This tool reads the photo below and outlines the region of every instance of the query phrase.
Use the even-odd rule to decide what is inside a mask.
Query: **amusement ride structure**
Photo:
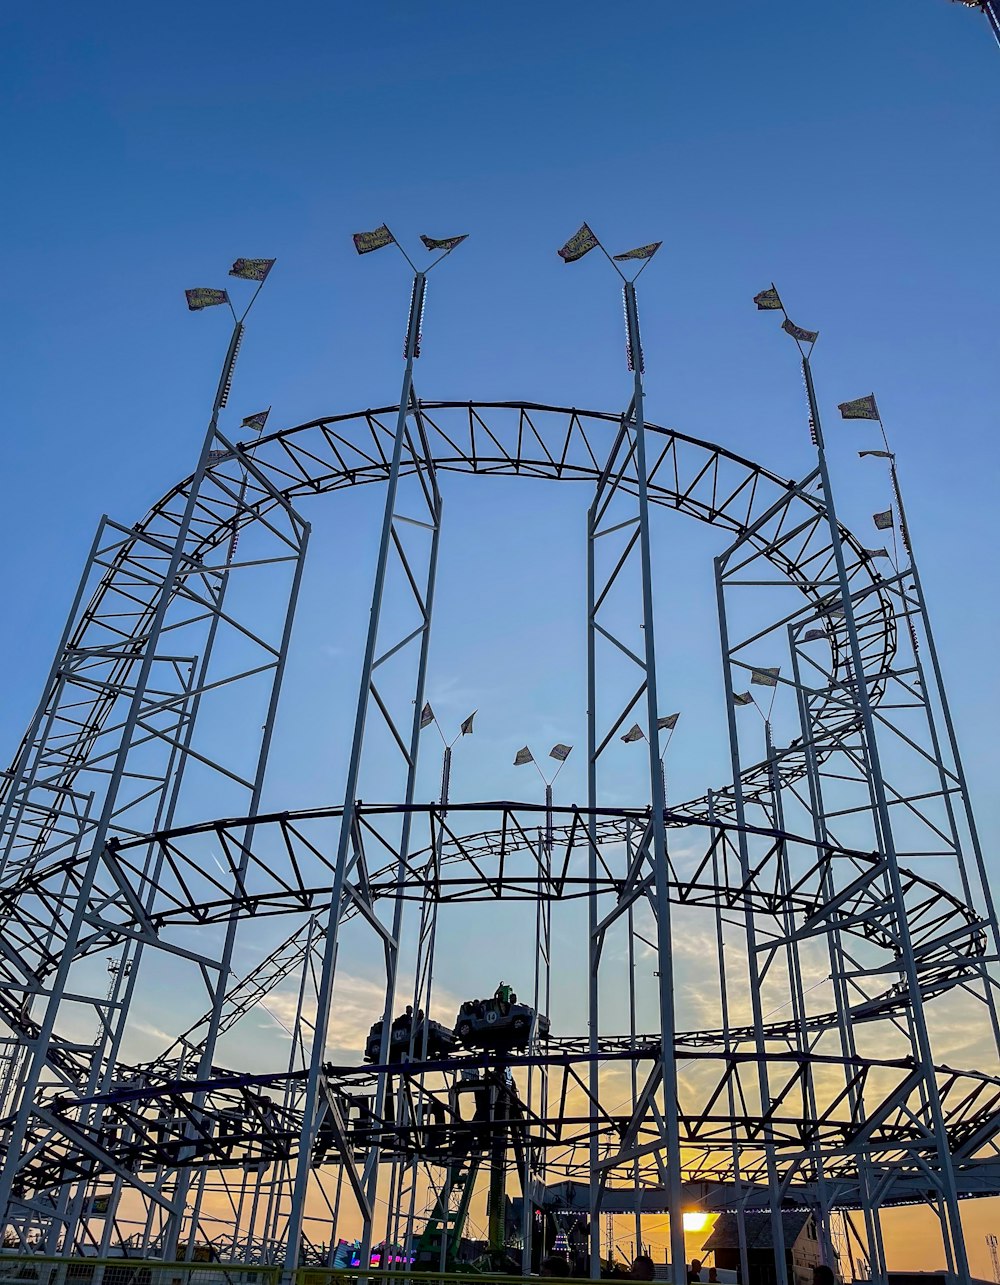
[[[398,1263],[437,1272],[460,1262],[470,1210],[486,1205],[482,1265],[528,1272],[571,1225],[597,1276],[603,1219],[669,1217],[673,1280],[685,1281],[684,1212],[770,1211],[776,1285],[787,1285],[782,1211],[810,1209],[828,1263],[839,1218],[843,1250],[876,1281],[886,1280],[881,1210],[923,1202],[938,1216],[947,1266],[968,1280],[959,1201],[1000,1192],[1000,1033],[996,1005],[998,925],[890,443],[874,435],[868,468],[885,468],[889,506],[875,521],[889,548],[871,549],[838,520],[810,358],[817,335],[791,323],[773,286],[756,297],[797,347],[816,466],[800,481],[646,419],[636,284],[656,245],[609,260],[622,277],[629,386],[620,406],[596,412],[537,404],[422,401],[414,386],[428,268],[414,271],[399,401],[271,432],[253,415],[248,442],[225,422],[248,307],[235,323],[198,464],[137,522],[101,519],[37,709],[3,780],[0,969],[6,1244],[55,1254],[128,1252],[174,1261],[208,1248],[223,1262],[335,1264],[346,1238],[366,1265],[375,1245]],[[436,800],[418,800],[418,762],[432,754],[427,683],[444,492],[453,473],[516,478],[523,489],[572,482],[586,499],[586,693],[586,803],[452,798],[449,744]],[[364,484],[385,492],[343,795],[306,811],[266,811],[261,804],[310,532],[306,510]],[[670,598],[657,552],[676,514],[714,527],[720,686],[731,774],[689,800],[668,799],[663,754],[682,705],[657,646]],[[492,995],[443,1008],[436,962],[440,932],[484,902],[502,917],[532,915],[534,948]],[[334,1061],[342,977],[359,951],[382,972],[366,1050]],[[285,1041],[262,1071],[235,1061],[241,1024],[281,989],[295,996]],[[166,984],[193,1004],[191,1023],[151,1061],[130,1057],[130,1040]],[[700,941],[697,1021],[677,981],[679,942]],[[559,970],[551,946],[561,916],[581,928],[576,966]],[[630,756],[632,801],[604,794],[615,756]],[[841,404],[842,415],[881,428],[874,395]],[[975,1065],[952,1065],[956,1025],[976,1036]],[[568,263],[602,247],[586,225],[560,252]],[[567,1032],[555,998],[572,990],[586,1027]],[[359,252],[398,248],[385,226],[355,239]],[[273,261],[238,260],[233,274],[263,283]],[[425,239],[434,266],[465,238]],[[230,303],[224,291],[191,291],[192,308]]]

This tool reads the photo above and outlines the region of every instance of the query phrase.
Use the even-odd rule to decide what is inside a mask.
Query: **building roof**
[[[747,1211],[744,1216],[747,1250],[773,1248],[771,1220],[769,1211]],[[725,1212],[720,1215],[702,1248],[702,1252],[739,1246],[738,1223],[736,1213]],[[783,1210],[781,1216],[785,1245],[789,1248],[794,1244],[811,1218],[809,1210]]]

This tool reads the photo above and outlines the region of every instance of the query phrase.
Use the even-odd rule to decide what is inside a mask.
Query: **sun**
[[[695,1233],[702,1231],[707,1225],[710,1215],[707,1213],[699,1211],[686,1211],[683,1215],[683,1223],[684,1231]]]

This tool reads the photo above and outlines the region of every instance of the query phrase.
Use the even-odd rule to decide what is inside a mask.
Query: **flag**
[[[874,393],[837,405],[843,419],[880,420]]]
[[[578,260],[600,244],[598,240],[588,225],[584,223],[578,232],[572,236],[558,252],[559,256],[567,263]]]
[[[867,549],[864,550],[865,554],[870,558],[877,558],[879,557],[888,558],[889,554],[886,548],[882,547],[881,548]]]
[[[208,453],[208,461],[212,463],[216,462],[225,457],[229,454],[228,450],[210,450]]]
[[[758,310],[782,310],[783,306],[777,291],[773,286],[755,295],[753,300]]]
[[[751,684],[759,685],[776,688],[780,671],[780,667],[774,667],[772,668],[753,668],[751,674]]]
[[[673,730],[676,726],[679,716],[678,712],[657,719],[657,730]]]
[[[858,453],[860,458],[864,458],[868,456],[880,458],[894,459],[893,453],[885,450],[869,449],[871,450],[863,450]]]
[[[819,640],[828,639],[829,635],[825,630],[817,628],[813,628],[806,631],[803,637],[803,641],[807,642]]]
[[[658,242],[647,244],[617,255],[613,256],[615,261],[638,260],[647,260],[653,257],[653,256],[662,244],[662,240]]]
[[[515,757],[513,765],[518,766],[526,764],[534,761],[532,754],[529,748],[526,746],[518,750]]]
[[[749,691],[742,693],[734,693],[733,698],[733,703],[738,706],[746,706],[754,703],[753,698]]]
[[[564,762],[568,757],[571,751],[572,747],[561,743],[556,743],[549,752],[549,756],[559,761]]]
[[[625,743],[633,743],[644,738],[644,734],[641,727],[636,722],[621,739]]]
[[[885,511],[873,514],[873,520],[877,529],[882,530],[891,529],[893,526],[893,514],[891,508]]]
[[[266,423],[270,410],[270,406],[267,410],[254,414],[243,419],[240,427],[246,427],[258,432],[262,432]]]
[[[467,238],[468,234],[438,239],[432,238],[425,235],[421,234],[420,239],[426,248],[430,251],[442,250],[451,251]]]
[[[799,342],[805,343],[814,344],[818,336],[819,332],[815,332],[798,327],[792,322],[786,318],[782,325],[783,330]]]
[[[434,720],[434,714],[429,701],[424,706],[420,713],[419,726],[421,730],[431,724]]]
[[[240,278],[261,282],[265,280],[276,260],[263,258],[239,258],[233,264],[228,275]]]
[[[461,725],[460,734],[464,736],[473,732],[473,720],[477,711],[473,711]]]
[[[395,239],[384,223],[372,231],[353,234],[353,240],[357,253],[361,255],[374,251],[394,243]]]
[[[186,290],[185,294],[189,310],[193,311],[212,306],[229,303],[229,297],[225,290],[201,287]]]

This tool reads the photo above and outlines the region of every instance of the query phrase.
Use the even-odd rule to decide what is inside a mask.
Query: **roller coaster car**
[[[410,1052],[411,1028],[413,1028],[413,1057],[418,1060],[423,1056],[425,1033],[426,1037],[426,1059],[433,1060],[449,1056],[457,1046],[454,1033],[437,1021],[425,1019],[423,1009],[414,1016],[411,1006],[407,1006],[406,1011],[393,1021],[390,1028],[388,1058],[390,1062],[399,1061]],[[370,1063],[378,1063],[383,1030],[383,1021],[379,1020],[371,1028],[365,1047],[364,1060]]]
[[[493,997],[483,1000],[464,1001],[456,1018],[455,1033],[460,1043],[469,1048],[523,1048],[528,1045],[534,1024],[537,1038],[548,1039],[550,1024],[548,1017],[519,1002],[511,987],[501,983]]]

